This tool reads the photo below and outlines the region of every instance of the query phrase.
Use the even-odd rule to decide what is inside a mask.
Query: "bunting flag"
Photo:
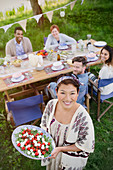
[[[83,4],[84,0],[82,0],[81,5]]]
[[[3,28],[6,33],[7,29],[9,29],[13,24],[14,23],[7,25],[0,27],[1,28]]]
[[[53,11],[48,12],[46,13],[48,20],[49,18],[50,24],[52,21]]]
[[[45,4],[45,0],[38,0],[39,5],[41,5],[43,7]]]
[[[38,24],[39,20],[42,16],[42,15],[46,14],[47,18],[49,19],[50,23],[52,22],[53,12],[54,11],[64,9],[68,6],[70,5],[71,10],[72,10],[75,4],[75,2],[78,0],[74,0],[74,1],[69,3],[62,7],[55,9],[51,11],[47,12],[37,15],[34,16],[26,19],[24,20],[20,20],[22,21],[15,22],[11,24],[0,27],[1,28],[3,28],[5,32],[9,29],[7,28],[9,28],[16,23],[19,23],[21,26],[25,31],[26,33],[26,26],[27,20],[28,19],[32,18],[36,19],[36,20]],[[43,2],[44,5],[45,1],[46,0],[40,0],[41,4]],[[61,12],[62,16],[62,18],[64,14],[65,16],[65,12],[64,10],[62,14]],[[83,4],[84,0],[81,0],[81,6]]]
[[[27,19],[23,20],[22,20],[18,22],[24,30],[26,33],[26,27]]]
[[[37,22],[38,23],[40,18],[42,17],[42,14],[38,14],[40,15],[37,15],[30,18],[34,18]]]
[[[72,10],[75,4],[75,2],[78,0],[76,0],[74,1],[70,4],[71,11]]]

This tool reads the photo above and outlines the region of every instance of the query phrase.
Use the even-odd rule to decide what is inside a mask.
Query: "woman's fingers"
[[[55,159],[58,154],[60,151],[58,147],[56,148],[55,148],[51,154],[50,153],[49,158],[51,158]]]

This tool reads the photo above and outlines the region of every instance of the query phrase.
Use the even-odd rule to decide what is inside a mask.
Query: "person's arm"
[[[52,112],[51,108],[50,110],[51,106],[55,105],[54,104],[53,100],[50,100],[47,104],[43,113],[40,126],[42,128],[46,131],[47,129],[48,121]]]
[[[59,152],[67,152],[72,151],[73,152],[82,151],[80,149],[75,146],[75,144],[66,146],[57,147],[55,148],[51,154],[52,155],[48,158],[52,158],[55,159]]]
[[[109,70],[109,66],[103,66],[99,72],[99,78],[101,79],[105,79],[109,78],[109,74],[111,74],[111,72]]]
[[[63,41],[67,42],[76,43],[76,40],[73,38],[65,34],[61,34]]]
[[[27,44],[28,49],[27,47],[28,51],[27,49],[27,54],[30,53],[34,52],[33,51],[32,46],[30,39],[28,39],[28,46]]]
[[[11,53],[10,46],[8,42],[6,45],[5,51],[6,53],[6,57],[8,55],[12,56]]]
[[[56,43],[52,45],[51,42],[52,44],[52,38],[53,38],[51,34],[49,34],[47,39],[46,42],[44,49],[46,50],[51,49],[53,49],[58,46],[58,45],[57,41]]]
[[[6,56],[9,55],[14,58],[15,56],[16,58],[16,48],[14,42],[13,43],[14,40],[13,39],[8,42],[7,43],[5,49]]]

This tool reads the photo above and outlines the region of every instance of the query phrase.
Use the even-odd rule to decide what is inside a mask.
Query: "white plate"
[[[41,67],[35,67],[37,68],[35,69],[39,71],[44,69],[44,66],[39,66]]]
[[[99,60],[98,59],[97,55],[96,57],[92,58],[87,58],[87,60],[88,62],[93,61]]]
[[[17,56],[17,59],[19,59],[23,60],[28,58],[27,54],[25,54],[23,55]]]
[[[66,45],[64,46],[60,46],[57,48],[63,50],[64,49],[68,49],[68,46]]]
[[[37,160],[41,160],[43,158],[40,158],[32,157],[28,155],[23,151],[19,148],[21,147],[18,147],[16,142],[17,138],[15,135],[16,134],[20,132],[20,131],[26,127],[29,129],[31,129],[35,128],[37,130],[42,132],[44,136],[45,134],[47,138],[48,136],[50,140],[51,138],[52,140],[52,144],[53,150],[55,148],[55,144],[53,139],[50,135],[49,133],[48,133],[43,129],[39,127],[32,125],[23,125],[18,127],[13,131],[12,135],[11,140],[12,138],[12,142],[15,148],[23,155],[29,158]],[[45,159],[44,157],[43,159]]]
[[[108,44],[104,41],[98,41],[94,43],[94,46],[98,47],[102,47]]]
[[[71,45],[73,43],[71,42],[66,42],[66,45]]]
[[[19,82],[22,81],[25,77],[26,76],[22,75],[20,77],[16,79],[12,77],[11,80],[11,81],[17,83],[15,82]]]
[[[62,64],[60,68],[55,68],[53,65],[51,68],[53,71],[62,70],[64,67]]]

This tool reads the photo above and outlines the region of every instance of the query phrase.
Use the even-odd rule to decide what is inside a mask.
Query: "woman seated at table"
[[[99,72],[99,78],[102,79],[106,79],[113,78],[113,51],[111,47],[107,45],[103,47],[100,54],[100,58],[103,63],[103,65],[100,71]],[[111,93],[112,91],[113,93],[113,83],[111,84],[100,88],[101,90],[101,94],[103,95],[107,95]],[[89,72],[88,75],[91,80],[95,82],[94,83],[98,84],[98,80],[96,76],[93,74]],[[97,90],[95,89],[97,88],[93,87],[95,91]]]
[[[49,34],[45,45],[45,49],[53,49],[59,45],[60,43],[61,45],[67,42],[74,43],[76,43],[76,40],[75,39],[70,37],[65,34],[61,33],[59,33],[60,31],[59,27],[56,25],[52,25],[50,28],[51,34]]]
[[[42,166],[43,166],[47,165],[47,169],[49,170],[70,169],[80,169],[82,170],[85,166],[86,165],[89,154],[94,151],[94,145],[95,141],[94,136],[94,129],[92,121],[89,114],[88,113],[84,108],[83,106],[77,103],[76,103],[78,95],[79,89],[79,83],[77,79],[75,77],[67,75],[63,75],[58,79],[57,84],[57,95],[58,99],[53,99],[49,101],[46,107],[42,117],[41,123],[41,127],[45,130],[50,133],[55,142],[56,147],[53,151],[50,156],[47,160],[42,162]]]

